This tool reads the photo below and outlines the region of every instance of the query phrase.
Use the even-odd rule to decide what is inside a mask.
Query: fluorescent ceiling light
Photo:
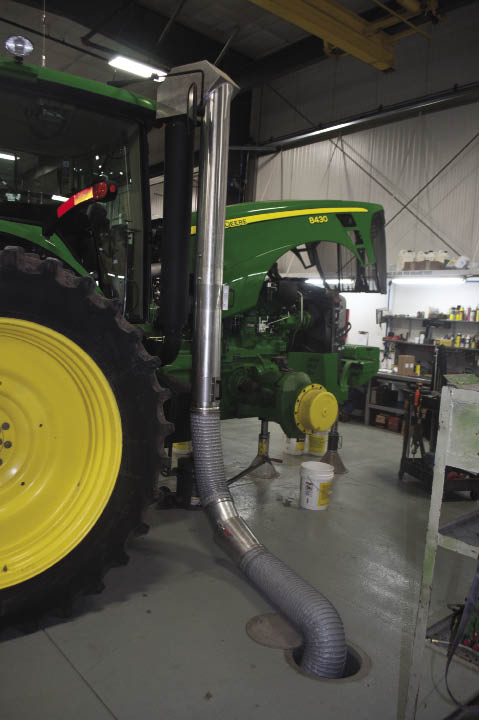
[[[126,57],[119,55],[109,61],[109,65],[113,67],[133,74],[143,78],[150,78],[154,75],[159,76],[156,81],[160,82],[168,74],[164,71]]]
[[[50,196],[53,201],[64,202],[68,200],[70,198],[63,196],[54,194],[54,195]]]
[[[458,285],[464,283],[464,277],[421,277],[417,277],[405,277],[393,278],[392,281],[394,284],[405,285]]]
[[[9,161],[13,161],[16,159],[14,155],[6,153],[0,152],[0,159],[9,160]]]
[[[355,281],[349,278],[344,278],[340,280],[337,278],[326,278],[327,283],[332,285],[340,283],[344,285],[353,285]],[[320,278],[310,278],[306,279],[306,283],[322,287],[324,286],[324,281]]]

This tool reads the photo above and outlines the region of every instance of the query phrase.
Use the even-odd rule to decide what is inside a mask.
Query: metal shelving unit
[[[400,415],[404,414],[404,408],[397,408],[388,406],[384,406],[375,404],[369,404],[369,409],[378,410],[385,412],[392,412]]]
[[[380,383],[392,384],[398,386],[413,386],[419,384],[426,386],[430,386],[430,379],[417,376],[403,376],[396,373],[379,371],[368,383],[366,391],[366,397],[364,417],[364,424],[369,425],[370,421],[371,409],[403,416],[406,413],[404,407],[388,406],[370,402],[373,381]]]
[[[415,720],[418,702],[424,651],[437,548],[441,547],[477,560],[479,552],[479,511],[472,512],[440,528],[440,519],[446,466],[458,468],[470,473],[479,473],[479,384],[468,384],[466,389],[449,386],[443,387],[441,396],[440,419],[435,458],[435,462],[423,568],[409,677],[408,693],[405,716],[405,720]]]

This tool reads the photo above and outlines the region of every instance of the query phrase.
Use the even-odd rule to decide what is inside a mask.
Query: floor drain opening
[[[285,651],[285,657],[289,665],[293,667],[298,672],[306,677],[319,681],[332,682],[346,682],[349,680],[358,679],[365,676],[369,669],[369,663],[366,657],[356,648],[348,644],[346,662],[343,674],[341,678],[334,679],[319,677],[304,671],[301,667],[301,662],[303,650],[302,647],[291,649]]]
[[[369,657],[358,647],[351,642],[347,643],[347,656],[343,676],[337,679],[324,678],[302,671],[301,662],[303,651],[303,637],[292,625],[288,620],[278,613],[267,613],[251,618],[246,625],[246,631],[250,638],[259,644],[269,648],[284,650],[285,659],[292,668],[305,677],[320,681],[336,683],[362,679],[368,674],[371,664]]]

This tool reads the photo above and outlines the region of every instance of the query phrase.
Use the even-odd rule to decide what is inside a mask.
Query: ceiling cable
[[[42,23],[42,56],[41,61],[42,67],[46,67],[46,0],[43,0],[43,9],[41,21]]]

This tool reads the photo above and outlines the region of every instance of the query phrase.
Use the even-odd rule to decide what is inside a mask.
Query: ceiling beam
[[[401,5],[407,10],[416,14],[420,14],[422,10],[420,0],[396,0]]]
[[[155,49],[157,41],[170,18],[131,2],[129,13],[119,11],[120,3],[116,0],[84,0],[80,3],[65,2],[61,0],[47,0],[47,11],[66,18],[87,28],[98,30],[103,36],[121,43],[142,59],[148,57],[167,66],[172,66],[205,58],[214,62],[224,44],[181,25],[181,15],[171,27],[159,47]],[[245,89],[267,84],[285,75],[315,64],[328,58],[324,51],[324,45],[320,38],[311,35],[257,60],[252,59],[230,48],[220,67]],[[378,6],[373,6],[361,13],[360,17],[376,30],[375,23],[381,23],[392,17]],[[447,14],[474,3],[478,0],[439,0],[438,11],[447,23]],[[386,29],[385,34],[405,31],[408,27],[397,21],[397,25]],[[34,8],[38,12],[39,0],[15,0],[21,4]],[[429,22],[431,18],[423,14],[413,20],[418,26]],[[27,15],[25,25],[31,24]],[[92,54],[85,46],[85,54]],[[51,29],[54,35],[54,24]]]
[[[368,22],[355,13],[349,10],[335,0],[249,0],[253,3],[312,34],[320,38],[324,41],[371,65],[379,70],[389,70],[394,68],[394,59],[393,42],[389,36],[381,31],[376,32]]]

